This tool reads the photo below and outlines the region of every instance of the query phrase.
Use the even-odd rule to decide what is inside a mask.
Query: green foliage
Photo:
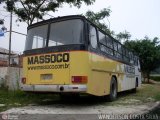
[[[154,98],[158,101],[159,99],[160,101],[160,94],[157,94]],[[159,110],[159,109],[158,108],[158,110]]]
[[[1,107],[0,105],[0,112],[13,107],[18,107],[25,106],[29,104],[46,104],[43,102],[47,99],[49,99],[53,102],[59,99],[59,96],[51,94],[44,94],[28,93],[21,91],[8,91],[8,90],[4,88],[0,88],[0,104],[4,104],[6,106]]]
[[[11,11],[15,13],[18,17],[19,19],[17,20],[22,21],[28,22],[26,23],[29,25],[33,23],[33,22],[36,18],[41,19],[43,19],[43,17],[47,12],[52,11],[54,12],[65,3],[67,3],[71,5],[73,5],[79,8],[82,4],[83,3],[89,5],[96,1],[94,0],[4,0],[1,2],[5,2],[6,3],[6,7],[7,11],[11,12]]]
[[[127,41],[124,43],[126,47],[137,53],[140,58],[141,69],[143,74],[144,78],[148,78],[148,81],[150,76],[149,77],[150,72],[158,67],[159,67],[160,63],[160,46],[158,40],[158,38],[157,37],[152,40],[147,37],[144,38],[144,39],[133,41],[135,40]]]
[[[130,39],[131,38],[131,34],[125,30],[124,32],[120,32],[120,33],[116,35],[116,37],[121,43],[123,39],[125,41]]]
[[[110,34],[114,33],[112,32],[114,31],[110,31],[109,27],[103,22],[104,19],[110,16],[111,11],[108,7],[107,9],[105,8],[103,9],[99,12],[95,13],[92,11],[87,11],[85,15],[84,16],[95,24],[100,28],[106,32]]]
[[[7,29],[4,25],[4,19],[0,19],[0,27],[1,25],[0,31],[6,31]]]
[[[7,28],[3,26],[4,24],[4,19],[0,18],[0,24],[1,28],[0,29],[1,31],[5,31],[6,29]],[[5,1],[6,0],[0,0],[0,4]]]
[[[0,19],[0,25],[3,25],[4,24],[4,20],[2,19]]]
[[[12,12],[15,6],[14,1],[12,0],[6,0],[6,3],[5,1],[7,8],[7,9],[10,13],[11,10]]]
[[[160,76],[150,76],[150,79],[157,81],[159,81],[160,83]]]

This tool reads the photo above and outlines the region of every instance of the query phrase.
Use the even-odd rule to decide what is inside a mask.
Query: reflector
[[[72,76],[72,83],[87,83],[88,81],[87,76]]]
[[[24,85],[26,82],[26,78],[24,76],[21,81]]]

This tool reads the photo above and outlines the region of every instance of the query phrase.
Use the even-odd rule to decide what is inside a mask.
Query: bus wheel
[[[114,101],[117,97],[117,82],[115,78],[116,77],[112,77],[110,85],[110,90],[109,101]]]

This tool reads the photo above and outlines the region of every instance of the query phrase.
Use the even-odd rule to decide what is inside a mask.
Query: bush
[[[160,76],[150,76],[150,79],[157,81],[159,81],[160,83]]]

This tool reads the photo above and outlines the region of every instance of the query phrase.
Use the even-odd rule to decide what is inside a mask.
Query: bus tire
[[[117,96],[117,82],[115,77],[112,77],[110,84],[110,89],[109,100],[110,102],[116,100]]]

